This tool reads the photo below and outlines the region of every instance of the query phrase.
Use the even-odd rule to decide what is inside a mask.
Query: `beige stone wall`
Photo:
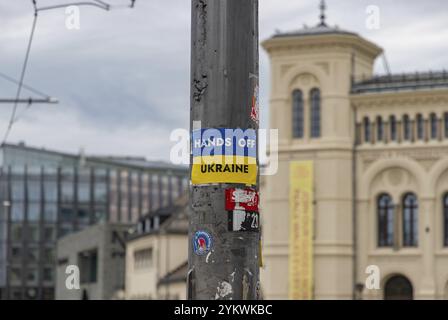
[[[367,265],[378,265],[381,271],[382,287],[391,276],[398,274],[406,276],[412,282],[415,299],[447,299],[446,292],[448,277],[448,248],[443,247],[443,216],[442,197],[448,190],[448,140],[440,134],[434,139],[429,138],[429,123],[425,122],[426,137],[420,141],[400,141],[404,138],[399,135],[399,141],[386,143],[377,141],[363,143],[359,146],[357,159],[359,192],[357,205],[359,242],[358,253],[358,268],[359,282],[363,279],[365,269]],[[405,113],[413,120],[418,112],[428,119],[430,113],[436,113],[440,119],[448,109],[448,90],[425,90],[420,92],[413,92],[377,95],[375,99],[368,95],[355,98],[353,102],[359,110],[357,122],[361,123],[365,116],[373,120],[379,115],[385,119],[394,114],[399,122],[398,127],[402,131],[401,119]],[[391,195],[394,203],[398,204],[398,218],[402,219],[402,196],[410,191],[417,195],[419,203],[418,230],[419,242],[417,248],[377,248],[377,219],[376,200],[378,195],[385,192]],[[364,297],[370,299],[383,299],[383,290],[365,290]],[[442,125],[439,121],[438,133],[442,132]],[[417,130],[413,123],[413,131]]]
[[[351,299],[354,283],[353,257],[353,195],[352,184],[353,146],[355,133],[353,105],[350,90],[352,73],[358,78],[371,75],[375,58],[382,51],[377,46],[356,36],[348,35],[321,35],[313,36],[270,39],[262,44],[271,57],[271,101],[270,106],[271,128],[279,129],[279,172],[274,176],[266,177],[262,192],[264,252],[265,267],[262,273],[263,294],[266,298],[283,299],[288,297],[289,181],[289,162],[296,160],[313,160],[315,165],[315,199],[314,279],[315,286],[314,295],[316,299]],[[309,113],[310,103],[308,94],[311,88],[320,88],[322,98],[322,138],[312,139],[309,135]],[[305,137],[301,139],[292,139],[292,92],[296,89],[303,90],[305,105]]]
[[[262,212],[265,267],[262,271],[262,289],[266,299],[288,299],[289,198],[289,162],[297,160],[313,160],[315,165],[314,294],[316,299],[351,299],[355,283],[365,284],[367,266],[376,265],[380,268],[381,290],[363,290],[363,299],[383,299],[385,282],[396,274],[408,277],[413,287],[414,299],[448,298],[448,248],[443,247],[443,218],[442,197],[448,190],[448,143],[442,128],[444,112],[448,112],[448,90],[439,89],[354,95],[350,95],[350,75],[354,74],[356,78],[371,76],[375,58],[382,51],[377,46],[357,36],[332,34],[268,39],[262,44],[270,56],[271,74],[270,127],[279,130],[279,172],[275,175],[262,178]],[[397,241],[394,248],[378,248],[377,197],[386,191],[397,205]],[[403,195],[409,192],[416,193],[419,205],[418,228],[418,247],[401,247],[402,209],[400,205]],[[309,135],[309,92],[311,88],[320,88],[322,98],[322,138],[312,140]],[[296,89],[303,90],[305,105],[305,138],[292,139],[292,92]],[[413,140],[404,141],[402,117],[407,114],[411,119]],[[385,141],[376,141],[376,119],[380,115],[385,122]],[[425,120],[424,139],[416,140],[416,114],[421,114]],[[391,141],[388,119],[392,114],[397,118],[398,141]],[[362,124],[367,117],[372,124],[372,141],[364,141]],[[434,112],[438,119],[437,136],[431,140],[429,118]],[[354,168],[356,176],[356,190],[352,188]],[[355,138],[361,143],[354,149]],[[354,195],[356,207],[352,208]]]
[[[125,293],[126,299],[162,299],[167,296],[175,295],[184,298],[185,294],[181,295],[178,284],[167,286],[157,287],[158,281],[169,272],[178,267],[187,260],[188,252],[188,237],[184,235],[172,235],[154,234],[128,242],[126,250],[126,282]],[[150,267],[142,269],[135,269],[134,252],[148,248],[153,248],[153,262]]]

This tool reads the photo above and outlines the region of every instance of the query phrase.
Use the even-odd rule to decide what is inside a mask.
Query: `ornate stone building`
[[[263,292],[266,299],[288,299],[288,287],[293,285],[288,277],[288,267],[290,242],[289,197],[290,161],[310,160],[314,163],[313,232],[313,298],[318,299],[439,299],[448,298],[448,74],[444,72],[373,76],[373,64],[382,51],[380,47],[355,33],[328,26],[323,17],[320,25],[288,33],[279,33],[262,43],[269,56],[271,65],[270,127],[279,129],[279,172],[266,178],[262,189],[264,252],[265,267],[262,273]],[[379,267],[380,289],[366,289],[366,268],[372,265]]]

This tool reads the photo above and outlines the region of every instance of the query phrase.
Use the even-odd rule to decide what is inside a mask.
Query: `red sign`
[[[259,212],[259,195],[257,191],[253,189],[248,188],[244,189],[238,189],[232,188],[230,189],[226,189],[226,211],[241,210],[253,212]]]

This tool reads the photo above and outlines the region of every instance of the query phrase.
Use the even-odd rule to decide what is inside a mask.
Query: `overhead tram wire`
[[[66,4],[43,7],[37,8],[37,0],[31,0],[34,10],[34,15],[31,33],[29,39],[26,53],[18,86],[16,97],[14,100],[14,104],[13,108],[4,137],[1,144],[2,146],[6,141],[11,131],[13,125],[16,119],[17,109],[21,91],[23,87],[25,87],[23,83],[29,59],[31,49],[31,45],[33,40],[36,27],[37,23],[38,13],[39,11],[43,11],[60,8],[63,8],[71,6],[94,6],[104,10],[109,11],[112,6],[104,1],[100,0],[93,0],[94,2],[81,1],[79,2],[74,2]],[[127,7],[134,8],[136,0],[130,0],[131,4]],[[32,105],[29,103],[27,107],[28,108]],[[51,98],[47,96],[48,99],[51,100]],[[29,86],[25,86],[29,88]]]
[[[24,83],[22,83],[22,87],[27,90],[36,94],[44,98],[50,99],[52,97]],[[20,83],[20,82],[9,76],[1,72],[0,73],[0,77],[12,83],[19,85]]]

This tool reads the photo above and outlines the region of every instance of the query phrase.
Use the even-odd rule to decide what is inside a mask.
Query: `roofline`
[[[159,167],[149,168],[144,166],[140,166],[133,164],[127,164],[116,162],[112,159],[103,158],[102,156],[85,156],[86,161],[93,163],[105,164],[117,167],[131,168],[146,171],[163,171],[170,170],[174,173],[188,173],[188,167],[176,167],[171,164],[166,163],[167,167]],[[11,148],[13,149],[44,153],[66,157],[74,160],[78,160],[82,157],[80,154],[76,154],[51,150],[24,145],[4,143],[0,145],[0,149],[7,148]],[[149,164],[156,162],[145,160]],[[163,164],[164,162],[160,160],[159,164]],[[126,159],[121,159],[124,161]]]
[[[296,45],[301,45],[305,46],[313,44],[318,45],[324,45],[329,43],[342,42],[350,43],[355,46],[359,46],[359,49],[365,51],[374,58],[380,55],[384,50],[383,48],[355,33],[351,34],[333,33],[324,33],[320,34],[312,34],[305,36],[296,36],[292,35],[290,36],[274,37],[264,40],[261,44],[265,51],[269,53],[272,50],[283,47],[288,47]]]

